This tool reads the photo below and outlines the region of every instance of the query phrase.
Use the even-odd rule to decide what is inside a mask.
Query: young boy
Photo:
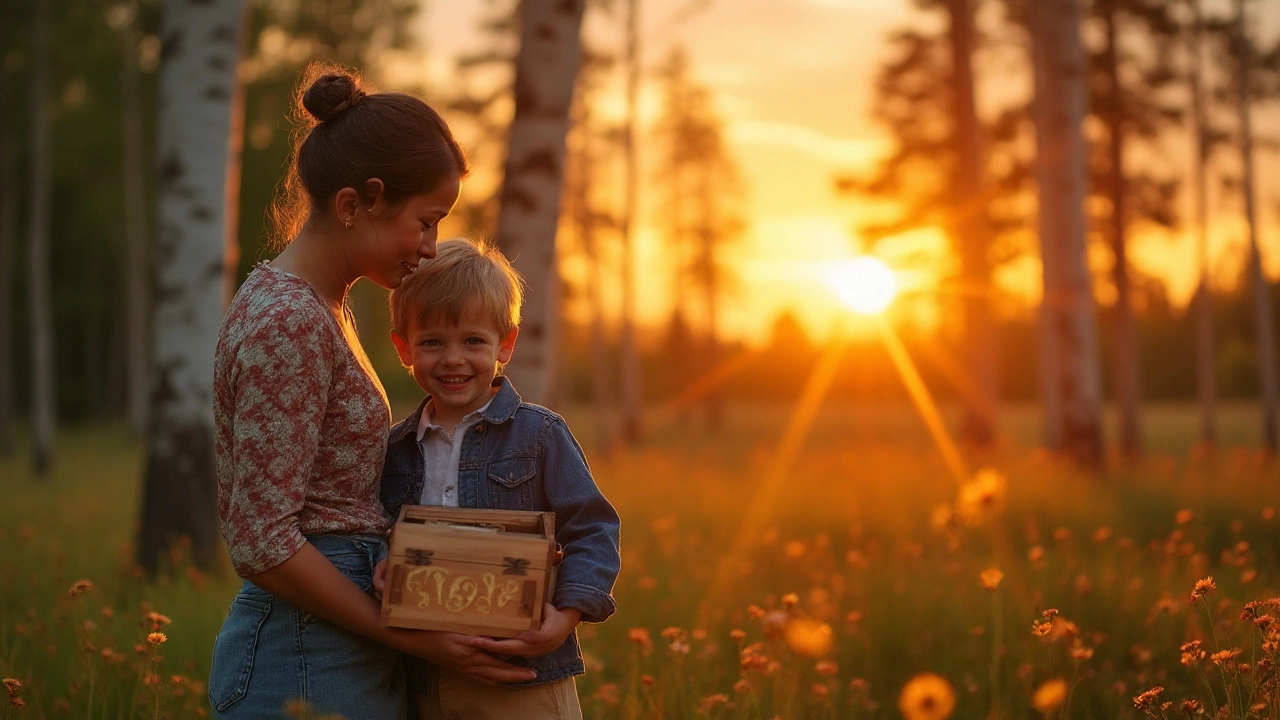
[[[394,518],[404,503],[465,507],[555,512],[557,540],[564,552],[552,603],[545,608],[540,628],[506,640],[482,638],[473,645],[537,673],[533,680],[495,687],[412,658],[408,663],[410,702],[421,718],[507,719],[582,718],[573,678],[585,671],[575,632],[578,622],[602,622],[616,610],[611,590],[620,568],[619,517],[594,482],[581,449],[561,417],[546,408],[523,402],[501,370],[511,357],[517,336],[522,294],[520,277],[498,250],[458,238],[439,242],[437,257],[422,263],[391,295],[392,338],[400,358],[427,396],[414,412],[391,430],[381,486],[382,502]]]

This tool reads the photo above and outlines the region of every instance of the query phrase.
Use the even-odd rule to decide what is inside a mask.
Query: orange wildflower
[[[1216,583],[1211,575],[1200,580],[1196,581],[1191,596],[1191,602],[1204,597],[1216,589]]]
[[[1067,692],[1067,682],[1060,678],[1055,678],[1040,685],[1035,691],[1032,697],[1032,704],[1036,711],[1042,714],[1048,714],[1062,705],[1065,700]]]
[[[996,568],[990,568],[983,570],[980,574],[980,581],[985,590],[992,591],[996,590],[1001,583],[1004,577],[1004,573],[1000,570]]]
[[[921,673],[910,679],[904,686],[899,699],[899,708],[906,720],[943,720],[951,715],[955,704],[955,693],[950,683],[945,679],[933,673]]]

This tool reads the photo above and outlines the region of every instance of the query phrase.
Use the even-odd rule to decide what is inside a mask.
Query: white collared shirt
[[[483,419],[483,413],[493,399],[478,409],[463,417],[451,431],[432,421],[434,401],[429,401],[422,413],[417,432],[417,439],[424,458],[424,481],[419,503],[425,505],[458,507],[458,491],[457,486],[462,445],[461,440],[472,426]]]

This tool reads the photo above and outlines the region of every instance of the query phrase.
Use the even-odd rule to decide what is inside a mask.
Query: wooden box
[[[560,557],[554,537],[554,513],[404,505],[391,535],[380,618],[384,625],[501,637],[511,637],[540,625],[543,604],[551,599],[555,585],[555,571]]]

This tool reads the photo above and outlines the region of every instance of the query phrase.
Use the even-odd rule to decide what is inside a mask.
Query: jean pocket
[[[272,601],[240,595],[233,600],[229,615],[215,641],[208,691],[208,697],[211,704],[217,711],[222,712],[244,697],[247,692],[253,671],[255,655],[258,647],[260,633],[272,609]]]

